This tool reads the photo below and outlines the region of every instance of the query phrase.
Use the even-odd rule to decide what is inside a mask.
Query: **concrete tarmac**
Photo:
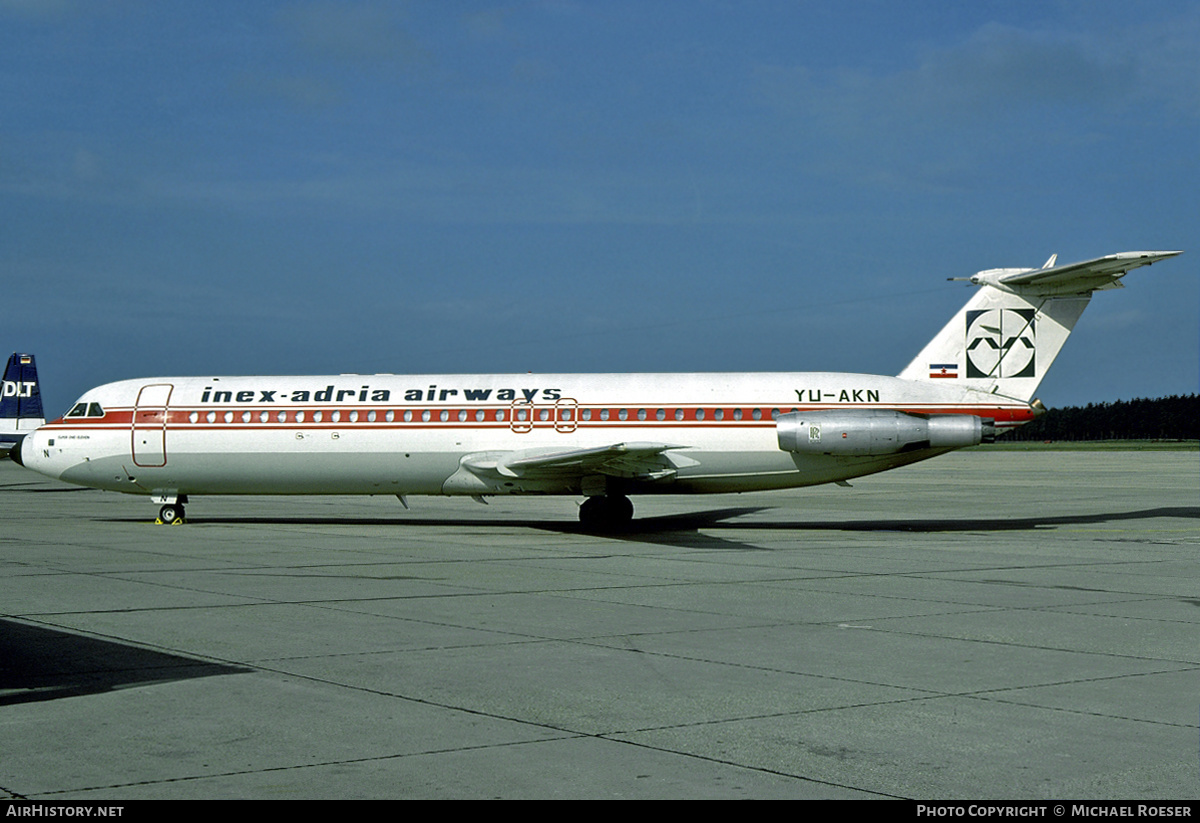
[[[185,526],[155,526],[150,500],[66,487],[3,461],[0,475],[0,796],[48,801],[160,798],[682,798],[1200,799],[1200,460],[1195,452],[1008,452],[981,448],[835,487],[736,496],[637,498],[637,530],[607,537],[582,533],[572,498],[413,499],[408,512],[393,498],[197,498]]]

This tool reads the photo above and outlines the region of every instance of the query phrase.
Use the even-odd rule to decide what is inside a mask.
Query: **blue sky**
[[[182,374],[832,370],[897,374],[968,297],[969,287],[945,279],[997,266],[1039,266],[1054,252],[1063,263],[1134,249],[1186,249],[1184,257],[1129,274],[1125,291],[1099,293],[1039,393],[1049,406],[1196,392],[1200,364],[1200,3],[1181,2],[724,2],[697,0],[546,0],[542,2],[152,2],[148,0],[0,0],[0,250],[7,348],[36,353],[49,412],[57,414],[91,385],[129,377]]]

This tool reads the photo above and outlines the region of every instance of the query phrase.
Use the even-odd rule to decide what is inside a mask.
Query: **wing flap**
[[[498,461],[497,469],[503,474],[522,477],[545,474],[603,473],[626,477],[651,476],[664,470],[664,463],[658,459],[665,451],[682,447],[668,444],[634,442],[614,444],[600,447],[535,454],[515,452]]]
[[[614,476],[649,479],[658,479],[675,474],[672,465],[662,458],[663,452],[684,446],[660,443],[630,442],[574,450],[532,450],[498,453],[493,452],[464,458],[462,466],[478,474],[494,473],[511,478],[533,479],[592,474],[608,474]]]

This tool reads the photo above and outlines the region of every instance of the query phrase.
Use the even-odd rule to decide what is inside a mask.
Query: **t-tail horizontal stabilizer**
[[[1003,268],[982,271],[967,279],[982,288],[899,375],[902,379],[942,381],[944,385],[956,381],[964,387],[1029,402],[1091,298],[1093,291],[1123,287],[1120,280],[1128,271],[1179,255],[1181,251],[1139,251],[1114,254],[1078,263],[1057,265],[1057,255],[1052,255],[1042,268]]]

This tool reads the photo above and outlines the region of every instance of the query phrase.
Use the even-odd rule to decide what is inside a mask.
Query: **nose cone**
[[[28,438],[25,436],[21,436],[19,440],[15,443],[9,451],[8,456],[19,465],[25,465],[21,455],[21,452],[24,442]]]
[[[63,467],[58,461],[50,459],[50,455],[44,452],[48,442],[52,443],[41,430],[37,429],[24,435],[22,439],[9,453],[10,459],[27,469],[49,477],[60,478]]]

